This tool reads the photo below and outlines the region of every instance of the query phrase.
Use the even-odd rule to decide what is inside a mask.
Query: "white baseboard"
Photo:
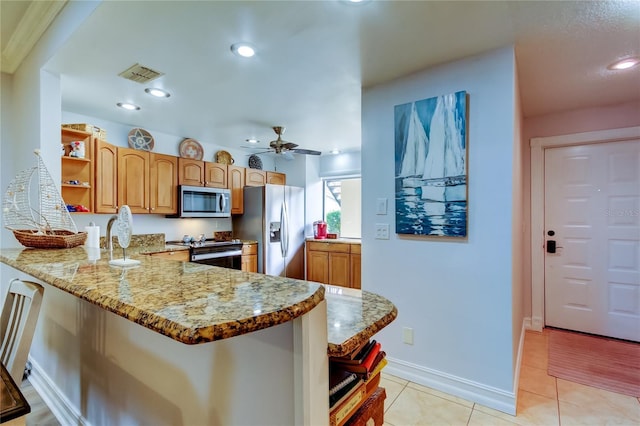
[[[477,403],[506,413],[512,415],[516,415],[516,394],[512,391],[506,391],[459,377],[390,357],[387,357],[389,363],[385,368],[385,372],[398,377]]]
[[[539,332],[543,331],[544,326],[544,322],[542,317],[537,317],[535,316],[531,318],[531,329]]]
[[[62,393],[40,366],[30,355],[29,360],[32,366],[31,374],[28,376],[29,381],[61,425],[71,425],[88,426],[90,425],[80,413]]]

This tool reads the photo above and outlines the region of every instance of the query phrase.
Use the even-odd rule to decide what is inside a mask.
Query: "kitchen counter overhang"
[[[82,246],[70,249],[0,249],[0,261],[57,288],[154,331],[186,344],[197,344],[233,337],[288,322],[309,312],[324,299],[324,287],[317,283],[245,272],[193,263],[168,261],[147,256],[140,252],[131,256],[141,262],[139,266],[131,268],[109,266],[107,251],[102,251],[99,260],[89,260],[88,252]],[[145,252],[154,252],[154,248],[144,248]]]

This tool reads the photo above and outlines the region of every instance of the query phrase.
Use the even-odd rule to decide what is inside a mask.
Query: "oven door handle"
[[[191,257],[191,261],[194,262],[211,259],[221,258],[228,257],[241,256],[242,252],[241,250],[234,250],[232,251],[227,251],[214,253],[192,254]]]

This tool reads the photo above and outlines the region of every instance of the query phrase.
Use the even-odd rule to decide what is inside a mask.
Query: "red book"
[[[380,353],[381,349],[381,343],[376,343],[364,359],[361,364],[344,364],[336,362],[333,363],[333,368],[337,368],[352,372],[359,374],[366,375],[370,372],[378,354]]]

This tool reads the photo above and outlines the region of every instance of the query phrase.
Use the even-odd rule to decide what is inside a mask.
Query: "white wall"
[[[512,218],[513,203],[515,94],[514,89],[515,60],[512,48],[505,48],[427,70],[393,82],[368,89],[363,93],[362,194],[362,288],[384,295],[398,307],[398,319],[379,333],[378,340],[382,341],[390,361],[389,371],[507,412],[515,412],[512,305],[513,257]],[[468,148],[469,197],[468,202],[468,238],[443,240],[423,238],[400,237],[394,233],[394,105],[466,89],[469,95]],[[390,222],[392,233],[391,240],[373,240],[374,225],[379,222]],[[375,216],[375,200],[382,197],[389,199],[389,216]],[[414,345],[402,344],[402,327],[414,329]]]

